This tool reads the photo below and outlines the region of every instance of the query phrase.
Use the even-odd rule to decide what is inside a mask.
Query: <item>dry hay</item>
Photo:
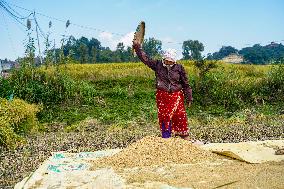
[[[154,165],[177,164],[185,164],[202,162],[207,161],[213,161],[221,158],[217,155],[193,145],[188,141],[178,138],[173,138],[165,139],[158,137],[152,136],[148,136],[132,144],[118,153],[112,156],[99,159],[93,162],[94,168],[111,166],[112,167],[120,168],[133,167],[149,166]]]

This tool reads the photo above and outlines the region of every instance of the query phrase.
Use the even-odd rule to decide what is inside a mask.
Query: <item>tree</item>
[[[89,62],[96,63],[97,61],[97,49],[94,47],[92,47],[91,55],[90,58],[91,56],[91,61]]]
[[[207,53],[206,59],[209,60],[213,60],[214,59],[212,54],[211,53]]]
[[[143,44],[142,47],[145,52],[148,56],[153,58],[157,58],[161,57],[162,51],[162,43],[161,41],[154,38],[148,38],[150,39],[145,39]]]
[[[28,41],[26,45],[25,46],[25,54],[24,61],[22,61],[21,66],[23,67],[30,66],[28,67],[33,66],[31,67],[35,66],[35,48],[36,50],[34,43],[34,38],[32,38],[30,33],[28,33]],[[7,59],[6,60],[7,62]]]
[[[99,56],[99,60],[97,61],[106,63],[109,62],[114,62],[113,54],[113,50],[112,52],[109,47],[105,47],[107,48],[102,48],[102,51],[101,49]]]
[[[229,55],[234,53],[238,53],[238,50],[235,48],[231,46],[222,46],[222,48],[217,52],[213,53],[212,57],[209,57],[207,56],[208,59],[220,60]]]
[[[200,42],[197,40],[188,40],[183,42],[183,47],[182,45],[183,50],[182,55],[183,53],[183,59],[187,60],[189,59],[194,60],[198,60],[202,59],[201,52],[204,51],[204,45]]]
[[[125,47],[123,43],[121,42],[117,44],[117,46],[116,50],[120,52],[123,52]]]
[[[243,56],[246,61],[246,62],[256,64],[264,64],[269,61],[269,56],[263,47],[259,44],[255,44],[253,47],[249,47],[243,48],[240,52],[241,56],[242,54]]]
[[[101,44],[100,41],[94,38],[92,38],[89,42],[87,46],[88,46],[88,50],[89,54],[88,52],[90,58],[89,62],[95,63],[96,61],[97,63],[97,58],[98,54],[97,52],[101,50],[102,46],[101,48]]]
[[[89,50],[90,49],[94,48],[98,50],[101,50],[101,44],[99,40],[94,38],[93,38],[89,41],[88,46]]]
[[[85,44],[88,48],[89,46],[88,47],[89,42],[88,38],[84,37],[81,37],[79,40],[79,42]]]
[[[88,48],[86,44],[82,43],[81,43],[79,47],[80,62],[82,63],[86,63],[88,59]]]
[[[46,66],[46,70],[47,68],[47,67],[54,63],[53,61],[52,63],[53,58],[52,55],[52,51],[50,50],[51,44],[50,40],[49,39],[49,34],[47,34],[45,41],[45,45],[44,56],[45,54],[44,62]]]
[[[133,55],[132,47],[127,47],[126,52],[125,50],[125,54],[126,60],[124,61],[129,62],[139,62],[140,61],[138,57],[136,56],[135,58]]]
[[[116,56],[118,60],[117,62],[124,62],[125,60],[125,52],[124,48],[125,48],[124,44],[121,42],[117,44],[116,53],[115,51],[116,55]]]

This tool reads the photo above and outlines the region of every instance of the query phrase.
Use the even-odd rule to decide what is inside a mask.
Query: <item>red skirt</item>
[[[189,134],[188,124],[187,120],[187,116],[184,104],[184,95],[182,91],[174,92],[171,93],[164,91],[158,89],[156,93],[156,100],[158,111],[158,116],[161,133],[164,128],[166,129],[170,129],[172,134],[182,136],[188,136]]]

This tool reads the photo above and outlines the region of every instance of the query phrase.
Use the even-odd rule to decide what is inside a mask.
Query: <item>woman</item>
[[[133,43],[133,47],[137,55],[142,62],[149,67],[155,72],[156,78],[156,86],[157,90],[156,95],[156,99],[158,111],[158,116],[161,133],[163,138],[169,138],[172,134],[177,135],[186,140],[190,140],[189,133],[186,111],[185,110],[184,101],[186,101],[187,108],[191,106],[192,98],[192,90],[188,82],[187,75],[183,66],[176,63],[176,54],[173,50],[169,50],[165,52],[163,56],[163,60],[154,60],[148,57],[145,52],[142,51],[141,46],[138,42],[134,40]]]

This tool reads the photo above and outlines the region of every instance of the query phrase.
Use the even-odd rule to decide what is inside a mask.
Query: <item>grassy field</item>
[[[155,87],[154,72],[141,63],[115,63],[111,64],[74,64],[61,67],[60,72],[76,81],[79,86],[84,88],[80,92],[89,103],[67,103],[68,105],[61,104],[61,106],[55,105],[56,109],[52,108],[43,112],[42,120],[47,121],[53,120],[73,122],[89,116],[95,117],[106,123],[115,122],[122,120],[125,121],[141,117],[146,119],[152,122],[156,120]],[[217,63],[217,68],[213,69],[201,80],[198,75],[200,71],[194,67],[193,62],[182,62],[189,76],[189,82],[193,89],[193,94],[194,102],[189,114],[195,114],[201,111],[205,111],[209,113],[221,115],[230,114],[243,108],[250,107],[257,105],[274,104],[275,101],[279,102],[279,100],[269,99],[271,91],[266,92],[265,88],[268,81],[271,70],[271,66],[233,65],[234,64]],[[51,75],[56,72],[55,68],[41,69]],[[78,91],[73,91],[73,93],[78,93]],[[60,114],[64,111],[64,115]]]
[[[2,97],[8,97],[12,94],[17,98],[23,99],[29,103],[35,103],[42,107],[37,116],[41,125],[49,125],[53,123],[59,123],[67,126],[71,128],[75,125],[88,118],[96,119],[101,123],[105,125],[120,125],[124,127],[130,122],[139,122],[139,121],[157,124],[157,111],[155,99],[155,76],[153,71],[141,63],[109,63],[107,64],[70,64],[58,66],[43,67],[32,69],[24,69],[13,72],[12,76],[6,80],[2,80],[3,89],[0,93]],[[229,64],[221,62],[215,62],[216,66],[202,75],[202,68],[196,67],[192,61],[182,61],[178,63],[183,64],[188,74],[190,84],[193,90],[193,103],[191,108],[187,110],[190,120],[199,119],[200,116],[211,116],[226,120],[231,120],[237,117],[245,117],[245,111],[249,110],[255,114],[261,114],[269,116],[280,115],[283,110],[284,88],[283,66],[267,65],[269,66],[234,64]],[[44,126],[40,128],[44,131]]]

